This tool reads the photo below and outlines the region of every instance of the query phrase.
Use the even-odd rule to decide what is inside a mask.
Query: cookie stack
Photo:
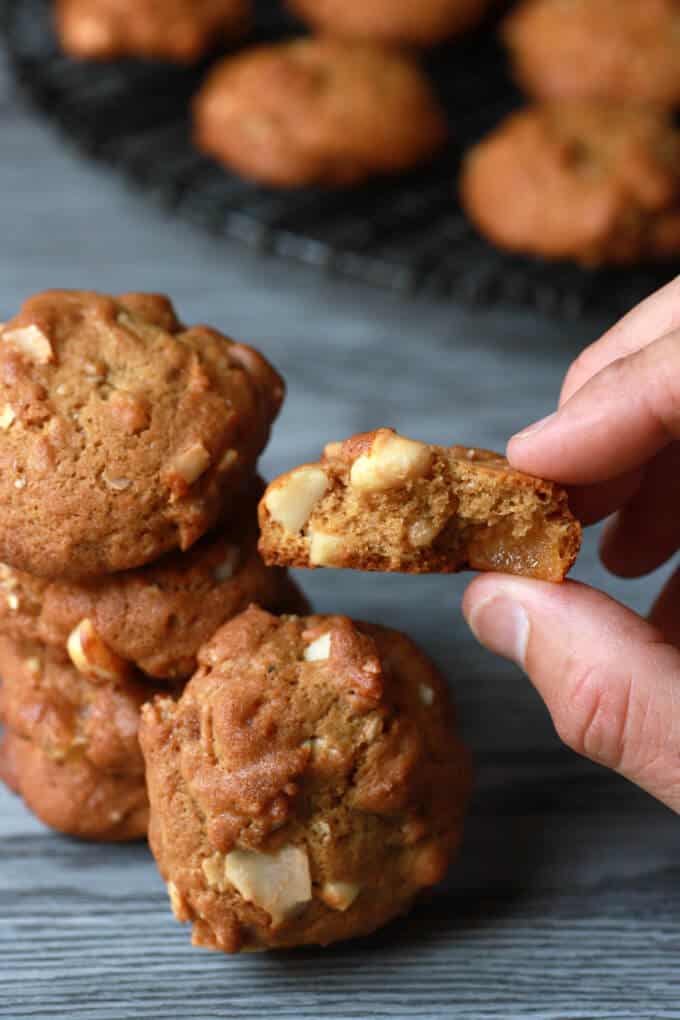
[[[263,487],[254,472],[283,398],[284,384],[262,355],[204,326],[183,328],[167,298],[131,293],[115,299],[88,292],[51,291],[32,298],[0,331],[0,675],[0,714],[5,726],[0,762],[0,775],[44,822],[62,831],[95,839],[124,840],[147,834],[148,802],[137,734],[140,706],[157,693],[177,693],[195,670],[197,651],[221,624],[254,602],[274,611],[305,611],[306,602],[284,570],[266,567],[257,553],[256,505]]]

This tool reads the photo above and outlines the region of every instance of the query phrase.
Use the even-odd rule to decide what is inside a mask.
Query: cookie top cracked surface
[[[427,80],[414,61],[407,56],[372,45],[327,38],[307,38],[256,47],[223,61],[210,73],[194,104],[195,139],[199,147],[244,175],[275,186],[350,185],[372,175],[402,171],[430,156],[446,140],[446,119]]]
[[[187,549],[228,509],[266,442],[284,394],[282,381],[261,355],[206,326],[182,327],[169,301],[161,296],[132,294],[116,299],[85,291],[49,291],[27,300],[20,313],[0,330],[0,561],[38,576],[71,578],[96,575],[142,565],[175,547]]]
[[[242,949],[330,942],[369,932],[408,908],[418,891],[440,880],[459,841],[470,782],[468,756],[457,738],[446,688],[433,665],[409,639],[397,632],[335,616],[275,617],[253,607],[224,626],[199,655],[200,668],[177,703],[161,697],[145,707],[140,732],[151,802],[150,841],[178,919],[193,922],[193,943],[234,953]]]

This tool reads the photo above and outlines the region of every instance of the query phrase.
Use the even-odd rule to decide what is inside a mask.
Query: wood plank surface
[[[406,629],[441,663],[456,694],[463,732],[476,757],[477,784],[463,851],[446,884],[410,916],[370,939],[329,949],[229,958],[190,948],[187,931],[172,921],[160,879],[144,845],[93,847],[49,833],[7,791],[0,791],[0,1017],[106,1020],[245,1018],[424,1018],[572,1020],[680,1018],[680,824],[675,816],[635,789],[561,748],[539,699],[517,670],[479,650],[459,617],[458,606],[466,578],[407,578],[318,571],[300,579],[320,611],[343,611]],[[121,188],[111,174],[83,163],[19,102],[0,68],[0,318],[8,317],[28,293],[51,285],[170,292],[186,321],[208,321],[264,349],[289,380],[289,399],[263,463],[269,475],[317,454],[324,440],[386,423],[425,439],[501,448],[508,433],[550,409],[571,356],[600,332],[604,322],[561,323],[506,309],[468,311],[443,302],[403,299],[258,257],[243,249],[226,247],[164,216]],[[589,536],[575,576],[606,588],[638,609],[646,608],[661,578],[626,584],[607,578],[596,560],[596,534]]]

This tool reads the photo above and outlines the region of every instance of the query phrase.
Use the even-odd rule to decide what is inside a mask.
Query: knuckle
[[[629,729],[631,682],[630,678],[607,673],[598,665],[584,666],[572,665],[566,676],[563,701],[554,717],[555,726],[560,739],[575,752],[612,769],[620,769],[627,751],[627,736]]]
[[[582,351],[571,364],[568,369],[563,382],[561,392],[561,403],[568,399],[589,380],[594,373],[594,352],[595,345],[591,344]]]

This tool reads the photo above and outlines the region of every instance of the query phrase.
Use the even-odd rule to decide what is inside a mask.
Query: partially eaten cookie
[[[581,542],[581,526],[569,509],[567,493],[556,484],[515,471],[502,456],[485,450],[430,445],[400,436],[393,429],[383,428],[327,445],[320,463],[302,465],[271,482],[259,506],[260,550],[267,563],[300,567],[335,567],[411,573],[452,572],[468,569],[500,571],[550,581],[562,581],[575,561]]]

